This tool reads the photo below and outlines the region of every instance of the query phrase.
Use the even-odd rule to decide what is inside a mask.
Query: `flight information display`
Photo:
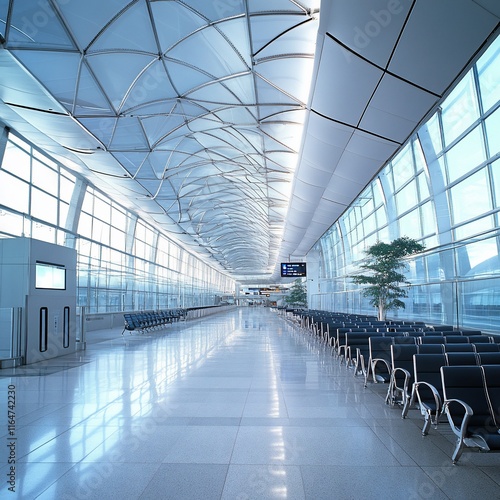
[[[281,277],[306,277],[306,263],[302,262],[297,262],[293,263],[281,263]]]

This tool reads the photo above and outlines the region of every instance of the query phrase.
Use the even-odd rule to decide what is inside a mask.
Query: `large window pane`
[[[375,213],[373,213],[369,216],[365,218],[363,222],[365,235],[371,233],[376,230],[376,218]],[[366,243],[367,247],[368,246],[370,244]]]
[[[61,201],[60,203],[59,201],[59,225],[63,227],[66,227],[67,219],[69,210],[69,206],[68,204]]]
[[[39,188],[55,196],[59,195],[58,194],[58,173],[37,160],[33,160],[32,175],[32,183]]]
[[[12,213],[5,210],[0,210],[0,232],[12,236],[27,236],[25,233],[25,221],[24,216]]]
[[[484,143],[481,126],[478,126],[459,142],[446,154],[449,177],[449,181],[452,182],[466,174],[475,168],[480,164],[485,161]]]
[[[500,269],[498,257],[498,248],[496,238],[490,238],[485,240],[468,244],[457,251],[457,258],[459,269],[460,276],[476,276],[496,272]]]
[[[87,190],[85,194],[82,206],[82,211],[84,211],[90,214],[94,213],[93,212],[93,208],[94,198],[93,191],[91,188],[87,188]]]
[[[402,217],[399,220],[399,231],[401,236],[409,236],[407,237],[418,239],[422,236],[421,232],[420,215],[419,209],[417,209]]]
[[[83,212],[79,215],[78,232],[79,234],[85,237],[90,238],[92,237],[92,217],[84,212]]]
[[[111,209],[110,204],[106,201],[97,196],[96,195],[94,202],[94,210],[93,215],[103,221],[109,223],[111,222]]]
[[[111,222],[112,226],[120,230],[125,232],[127,228],[127,219],[126,214],[122,211],[113,207],[112,206],[111,217]]]
[[[427,175],[424,173],[420,173],[422,174],[418,175],[417,180],[419,188],[419,200],[422,201],[429,197],[430,195],[428,180]]]
[[[429,235],[436,232],[436,220],[435,216],[434,203],[428,202],[420,207],[421,215],[421,219],[423,231],[423,235]]]
[[[488,110],[500,100],[500,37],[497,38],[480,59],[477,64],[481,96],[484,111]]]
[[[94,218],[93,223],[92,239],[96,241],[105,245],[110,245],[110,226],[103,222],[98,219]]]
[[[485,120],[487,139],[489,154],[489,158],[493,157],[500,152],[500,107],[496,111]]]
[[[60,178],[60,198],[65,201],[69,203],[71,200],[75,184],[75,182],[61,175]]]
[[[441,135],[441,129],[439,121],[439,114],[435,113],[425,126],[426,126],[429,134],[434,151],[434,154],[437,155],[442,151],[443,147]]]
[[[385,207],[383,206],[376,211],[377,225],[378,228],[380,228],[387,224],[387,217]]]
[[[35,239],[45,241],[51,243],[55,243],[56,239],[56,230],[52,227],[39,222],[33,222],[31,230],[31,237]]]
[[[500,158],[490,166],[492,174],[492,179],[495,199],[494,202],[494,207],[499,209],[500,205]]]
[[[408,145],[395,159],[392,163],[392,170],[394,181],[394,189],[397,190],[405,183],[412,178],[415,172],[413,161],[412,153],[410,148]]]
[[[30,166],[30,156],[26,152],[10,142],[7,142],[4,158],[1,166],[2,168],[27,181],[30,181],[30,175],[31,171]]]
[[[6,172],[0,170],[0,204],[1,204],[7,207],[23,213],[29,213],[28,207],[29,195],[29,185],[23,181],[14,177]]]
[[[474,84],[473,71],[469,72],[451,93],[442,106],[442,115],[443,131],[445,139],[445,144],[448,145],[452,142],[479,118],[479,111]]]
[[[417,182],[413,181],[406,186],[400,192],[396,194],[396,198],[397,208],[399,214],[403,213],[412,208],[418,204],[417,187],[416,183]]]
[[[125,233],[111,226],[111,238],[110,243],[112,248],[122,251],[125,251]]]
[[[462,225],[458,227],[454,230],[455,238],[458,242],[459,241],[466,239],[470,237],[482,234],[492,230],[495,226],[493,216],[490,215],[485,217],[478,219],[470,223]]]
[[[465,179],[461,182],[450,189],[451,202],[452,208],[452,220],[455,225],[467,220],[478,216],[492,209],[490,192],[488,183],[487,168],[483,169],[471,176]]]

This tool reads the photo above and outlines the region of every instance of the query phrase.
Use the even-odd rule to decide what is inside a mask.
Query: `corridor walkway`
[[[454,438],[446,423],[423,439],[420,414],[414,409],[406,420],[402,420],[398,409],[384,405],[385,385],[379,384],[367,386],[307,333],[268,308],[247,307],[169,326],[160,332],[120,336],[121,328],[116,335],[89,333],[87,351],[16,370],[0,370],[0,400],[2,404],[0,462],[0,497],[43,500],[96,499],[248,500],[281,499],[451,499],[500,498],[500,455],[465,452],[458,466],[453,466],[450,459]],[[16,400],[10,422],[7,416],[13,392]]]

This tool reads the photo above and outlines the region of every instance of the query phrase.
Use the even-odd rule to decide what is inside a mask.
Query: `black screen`
[[[306,263],[299,262],[297,263],[281,263],[281,277],[306,277]]]

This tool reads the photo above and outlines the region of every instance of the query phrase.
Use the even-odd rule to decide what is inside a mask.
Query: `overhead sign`
[[[281,277],[306,277],[306,263],[302,262],[297,262],[293,263],[281,263]]]

